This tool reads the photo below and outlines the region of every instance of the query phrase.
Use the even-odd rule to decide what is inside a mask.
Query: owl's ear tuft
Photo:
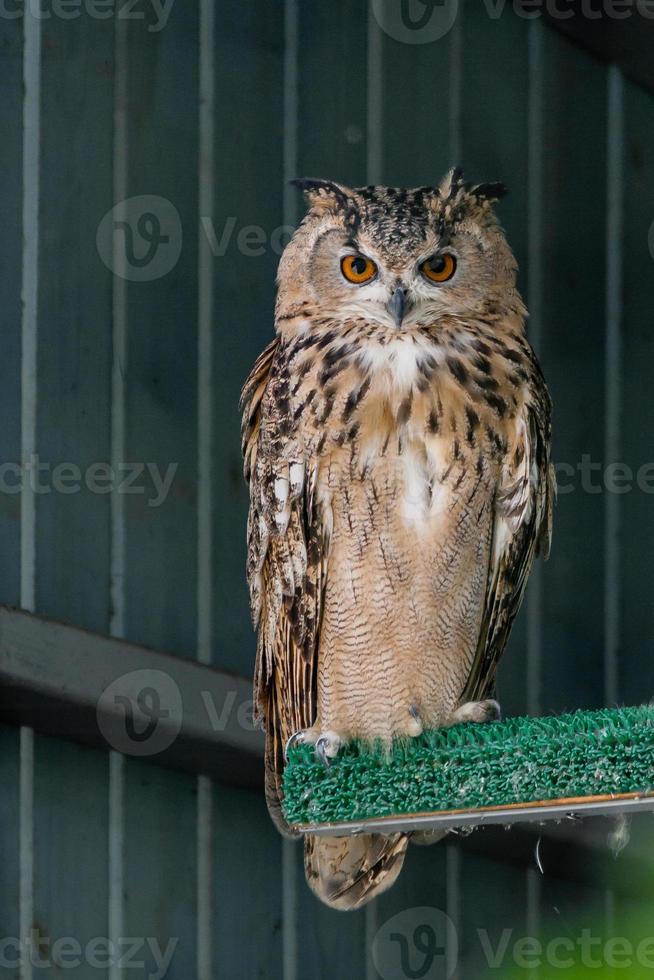
[[[437,189],[438,197],[443,201],[450,201],[457,195],[459,191],[465,188],[465,182],[463,178],[463,170],[459,167],[453,167],[445,176],[442,180]]]
[[[495,182],[486,182],[476,185],[466,185],[466,189],[468,193],[480,200],[487,200],[493,202],[502,199],[507,193],[507,187],[501,182],[497,181]]]
[[[486,201],[494,202],[504,197],[507,192],[507,187],[500,181],[484,182],[477,184],[465,180],[462,169],[456,166],[445,176],[438,189],[438,194],[441,200],[452,202],[462,194],[476,199],[480,204]]]
[[[347,208],[348,199],[352,194],[351,190],[332,181],[315,178],[296,178],[291,180],[290,184],[302,190],[311,208],[316,209],[332,210],[336,208]]]

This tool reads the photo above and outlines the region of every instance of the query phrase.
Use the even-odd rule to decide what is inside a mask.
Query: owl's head
[[[294,181],[305,193],[310,208],[282,256],[278,277],[277,319],[281,329],[292,329],[305,314],[344,323],[362,319],[388,331],[435,326],[441,318],[471,318],[525,312],[515,286],[516,263],[491,205],[505,193],[501,183],[467,184],[459,170],[452,170],[438,187],[423,187],[409,190],[377,186],[350,188],[330,181],[309,179]]]

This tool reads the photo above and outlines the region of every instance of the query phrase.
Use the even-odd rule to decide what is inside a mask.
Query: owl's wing
[[[461,702],[476,701],[493,694],[498,662],[506,644],[512,624],[520,606],[533,562],[538,553],[548,558],[550,548],[553,505],[556,491],[553,468],[550,462],[551,408],[549,396],[540,370],[535,362],[530,397],[518,421],[516,441],[504,467],[501,484],[497,495],[492,547],[485,605],[479,642],[469,677]]]
[[[316,500],[317,467],[310,424],[304,418],[300,440],[295,419],[289,369],[283,344],[277,338],[262,352],[245,384],[241,400],[244,470],[250,489],[247,570],[253,619],[258,633],[254,686],[255,716],[263,720],[266,733],[265,773],[267,802],[272,816],[281,831],[289,832],[281,813],[281,780],[286,742],[293,733],[310,727],[315,717],[317,641],[325,576],[327,540],[322,511]]]

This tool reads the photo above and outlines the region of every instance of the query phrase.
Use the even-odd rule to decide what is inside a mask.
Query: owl
[[[536,553],[549,550],[554,482],[550,459],[550,399],[538,362],[525,336],[526,309],[516,287],[516,263],[492,207],[505,189],[498,183],[469,184],[456,168],[437,186],[409,190],[376,186],[352,188],[326,180],[297,180],[308,201],[308,211],[280,259],[274,337],[255,364],[242,393],[244,469],[250,492],[247,569],[253,617],[258,629],[254,703],[266,732],[265,783],[269,812],[283,834],[293,834],[283,817],[282,775],[289,743],[309,743],[327,766],[347,740],[358,739],[384,745],[460,721],[487,722],[500,716],[495,694],[496,671]],[[402,867],[408,834],[304,839],[307,883],[326,904],[339,909],[358,908],[393,883]]]

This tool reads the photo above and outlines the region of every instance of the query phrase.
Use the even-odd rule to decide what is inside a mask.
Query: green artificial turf
[[[424,733],[420,737],[394,744],[390,754],[355,742],[344,747],[328,769],[317,759],[311,746],[292,748],[284,775],[284,812],[290,824],[357,820],[399,814],[491,806],[612,793],[645,792],[654,788],[654,707],[643,706],[592,711],[540,718],[518,717],[487,724],[466,724]]]

